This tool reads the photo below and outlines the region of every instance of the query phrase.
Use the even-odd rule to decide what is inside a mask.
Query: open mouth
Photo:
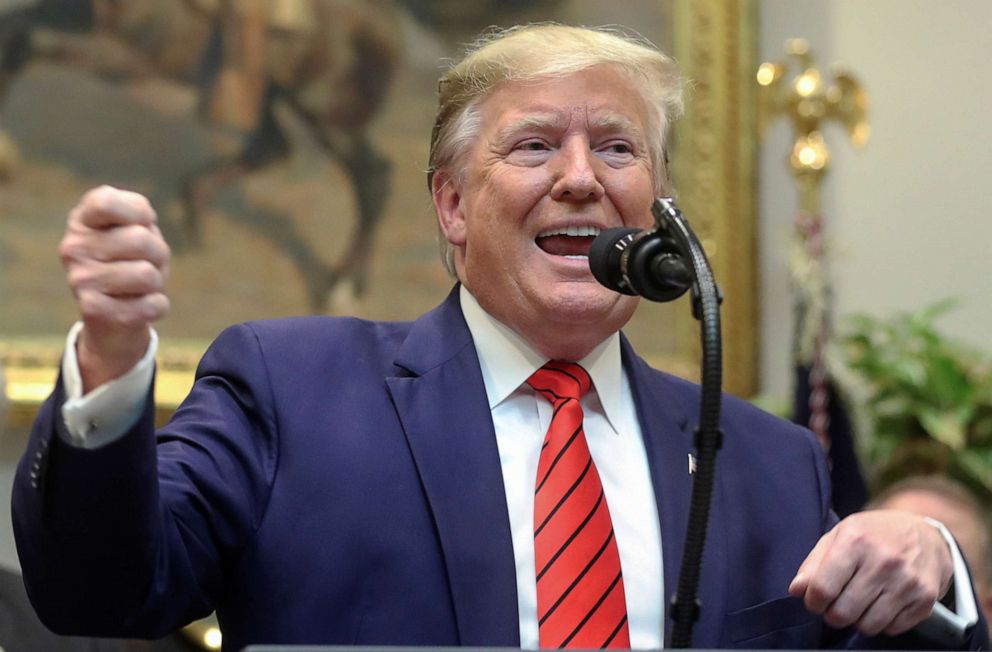
[[[595,238],[600,232],[599,228],[592,226],[570,226],[543,232],[536,237],[536,245],[549,255],[562,256],[569,258],[587,258],[591,246]]]

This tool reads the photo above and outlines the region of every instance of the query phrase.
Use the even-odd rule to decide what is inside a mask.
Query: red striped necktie
[[[590,454],[583,429],[583,414],[580,399],[591,387],[591,378],[582,367],[574,363],[551,361],[532,375],[526,382],[553,405],[553,414],[539,460],[535,496],[535,553],[540,648],[630,648],[624,590],[619,556],[605,495],[598,472]]]

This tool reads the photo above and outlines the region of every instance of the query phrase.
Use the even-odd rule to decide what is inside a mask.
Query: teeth
[[[592,226],[580,226],[570,225],[570,226],[543,232],[538,237],[545,237],[557,235],[578,236],[598,236],[600,232],[599,228]]]

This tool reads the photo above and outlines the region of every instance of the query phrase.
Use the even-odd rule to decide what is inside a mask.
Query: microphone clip
[[[670,198],[656,198],[651,209],[656,222],[650,232],[628,227],[605,230],[593,243],[589,256],[591,271],[600,283],[613,290],[628,295],[638,295],[656,302],[674,301],[691,288],[693,296],[693,314],[699,320],[699,293],[694,272],[693,244],[698,242],[681,213]]]

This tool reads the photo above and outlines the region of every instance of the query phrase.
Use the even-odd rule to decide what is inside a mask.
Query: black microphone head
[[[636,238],[637,234],[641,233],[640,229],[629,227],[618,227],[605,230],[596,237],[591,246],[588,257],[590,269],[597,281],[609,289],[628,295],[637,294],[626,284],[621,267],[621,257],[624,251]]]

